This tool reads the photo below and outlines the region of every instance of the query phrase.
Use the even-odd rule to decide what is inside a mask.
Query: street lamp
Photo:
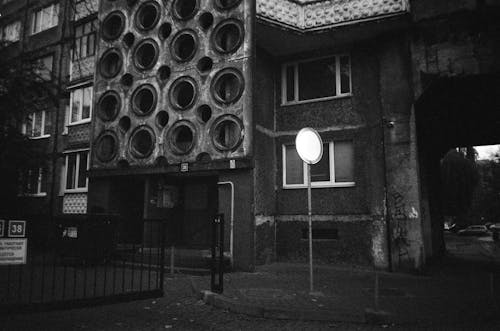
[[[321,160],[323,152],[323,145],[321,137],[316,130],[307,127],[300,130],[296,137],[295,143],[297,152],[301,159],[306,163],[307,179],[308,187],[307,191],[308,195],[308,211],[309,257],[310,287],[310,293],[314,292],[313,277],[313,265],[312,242],[312,214],[311,191],[311,172],[310,170],[311,164],[315,164]]]

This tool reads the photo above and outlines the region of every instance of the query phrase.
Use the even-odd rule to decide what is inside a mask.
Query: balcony
[[[84,79],[88,79],[93,78],[95,65],[95,56],[90,56],[85,58],[70,61],[70,81],[72,82]]]
[[[257,17],[261,20],[302,31],[325,29],[337,26],[351,24],[363,21],[376,19],[403,14],[409,12],[409,0],[326,0],[322,1],[314,0],[257,0]]]

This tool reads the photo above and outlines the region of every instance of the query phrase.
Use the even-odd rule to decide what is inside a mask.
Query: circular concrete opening
[[[203,153],[198,154],[195,161],[204,163],[209,162],[212,160],[211,156],[207,153],[205,152],[201,152]]]
[[[155,139],[153,131],[149,127],[144,126],[137,129],[132,135],[130,142],[130,150],[133,155],[138,158],[145,158],[149,156],[153,152],[155,144]]]
[[[101,75],[105,78],[113,78],[118,74],[121,69],[122,65],[122,57],[118,50],[114,49],[110,49],[104,53],[99,62],[99,67]]]
[[[172,31],[172,28],[170,23],[164,23],[160,26],[159,31],[159,37],[164,40],[165,39],[167,39],[170,35]]]
[[[168,115],[167,111],[160,111],[156,116],[156,124],[161,128],[165,127],[168,123],[169,119],[169,115]]]
[[[104,132],[98,139],[96,145],[96,155],[98,159],[102,162],[108,162],[112,160],[116,156],[118,147],[117,140],[115,136],[110,132]]]
[[[127,3],[129,7],[133,7],[137,2],[139,0],[127,0]]]
[[[165,65],[163,66],[161,66],[158,71],[158,76],[160,80],[164,81],[168,79],[169,79],[171,72],[171,68]]]
[[[203,12],[199,17],[198,22],[199,20],[200,27],[204,30],[206,30],[211,27],[214,21],[214,18],[212,14],[208,12]]]
[[[239,146],[242,140],[243,136],[242,126],[240,122],[236,117],[230,116],[226,116],[216,121],[214,125],[214,129],[212,133],[212,139],[214,144],[216,148],[222,151],[226,151],[231,150]]]
[[[183,20],[187,20],[193,17],[196,13],[198,9],[198,5],[197,0],[174,0],[172,6],[172,11],[174,15],[177,19]]]
[[[106,16],[103,20],[101,30],[103,39],[110,41],[118,38],[122,33],[125,27],[125,18],[123,14],[119,11],[114,11]]]
[[[124,133],[125,133],[130,129],[131,125],[131,121],[129,117],[127,116],[123,116],[119,121],[118,126],[121,132]]]
[[[171,46],[171,51],[172,55],[177,61],[184,62],[188,61],[192,59],[196,53],[198,46],[198,40],[196,35],[194,31],[190,30],[183,30],[176,34],[172,41]]]
[[[160,16],[160,8],[156,2],[148,2],[141,5],[137,11],[135,19],[135,23],[138,29],[143,30],[149,30],[155,27],[159,20]]]
[[[219,9],[226,10],[230,9],[237,6],[241,1],[242,0],[215,0],[215,4]]]
[[[241,72],[233,68],[228,69],[224,69],[218,72],[214,78],[212,82],[211,91],[214,98],[218,103],[228,104],[236,102],[241,96],[243,92],[244,88],[244,81]]]
[[[212,111],[209,105],[204,104],[200,106],[199,106],[197,110],[197,114],[199,118],[200,118],[202,122],[207,123],[210,119],[212,116]]]
[[[152,68],[156,63],[159,55],[158,46],[154,40],[150,39],[141,42],[137,47],[134,52],[134,60],[136,67],[140,70],[147,70]]]
[[[235,52],[239,48],[243,41],[244,36],[244,32],[243,25],[238,21],[233,19],[229,19],[223,21],[216,26],[212,35],[212,41],[216,50],[220,53],[226,54]]]
[[[174,151],[178,154],[186,154],[191,150],[194,145],[194,131],[192,127],[188,125],[186,121],[186,123],[177,125],[172,131],[171,142]]]
[[[168,166],[168,161],[166,157],[164,156],[160,156],[158,157],[157,157],[155,161],[156,165],[161,167]]]
[[[139,87],[135,90],[132,96],[132,108],[135,113],[140,116],[144,116],[150,114],[156,108],[157,100],[157,94],[155,88],[151,85],[147,84]]]
[[[111,121],[115,119],[119,112],[121,107],[121,101],[119,95],[114,91],[109,91],[102,95],[98,102],[97,109],[98,107],[98,116],[104,121]]]
[[[211,58],[209,57],[203,57],[198,61],[197,65],[197,69],[202,73],[205,73],[209,72],[212,68],[213,66],[213,62]]]
[[[120,81],[122,85],[128,87],[132,86],[133,82],[133,76],[131,74],[127,73],[121,77]]]
[[[123,38],[123,42],[128,48],[132,47],[135,41],[135,37],[133,33],[129,32],[125,34]]]
[[[191,107],[194,103],[196,99],[197,94],[196,83],[192,78],[188,77],[181,77],[174,82],[171,87],[169,95],[172,106],[176,109],[181,110],[185,110]]]

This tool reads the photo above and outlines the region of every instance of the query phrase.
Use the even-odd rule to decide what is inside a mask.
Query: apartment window
[[[56,3],[46,7],[37,10],[32,13],[32,35],[48,29],[57,25],[58,24],[59,4]]]
[[[355,185],[354,176],[354,150],[352,141],[337,141],[335,142],[325,142],[323,145],[323,155],[321,160],[316,164],[311,166],[311,187],[346,187]],[[282,149],[283,167],[283,188],[303,188],[307,186],[307,178],[306,165],[300,158],[296,150],[295,145],[283,145]]]
[[[46,196],[46,179],[45,172],[43,168],[33,168],[21,172],[19,178],[19,194],[27,196]]]
[[[23,134],[27,135],[31,139],[45,138],[50,136],[51,122],[50,114],[46,111],[39,111],[28,114],[23,125]]]
[[[20,21],[16,21],[14,22],[3,26],[0,32],[0,40],[4,42],[14,42],[19,41],[20,37],[21,22]]]
[[[67,153],[65,166],[66,172],[66,181],[65,192],[86,192],[88,184],[87,171],[89,166],[88,149],[83,151],[73,152]]]
[[[91,117],[92,103],[92,97],[93,87],[91,86],[82,88],[76,89],[71,92],[70,103],[70,113],[69,124],[78,124],[82,123],[89,122]]]
[[[95,20],[89,22],[81,24],[75,27],[75,42],[73,52],[73,60],[76,60],[95,55],[96,37],[96,30],[95,26],[97,21]]]
[[[351,95],[351,82],[350,57],[347,55],[338,55],[323,58],[287,63],[282,66],[282,104],[291,104],[305,102],[322,100]]]
[[[52,76],[53,62],[53,57],[54,56],[50,55],[49,56],[45,56],[34,60],[34,66],[33,71],[38,75],[40,79],[45,80],[51,80]]]

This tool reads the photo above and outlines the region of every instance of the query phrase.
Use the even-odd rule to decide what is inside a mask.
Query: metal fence
[[[39,220],[27,221],[26,230],[27,245],[25,263],[11,264],[0,258],[0,313],[43,310],[91,305],[151,297],[163,296],[164,248],[164,221],[139,222],[139,227],[130,227],[131,220],[109,215],[86,215],[80,216],[58,218],[46,224]],[[6,245],[15,241],[8,237],[8,231],[4,231],[3,236],[0,240]],[[6,228],[10,220],[5,220]]]

